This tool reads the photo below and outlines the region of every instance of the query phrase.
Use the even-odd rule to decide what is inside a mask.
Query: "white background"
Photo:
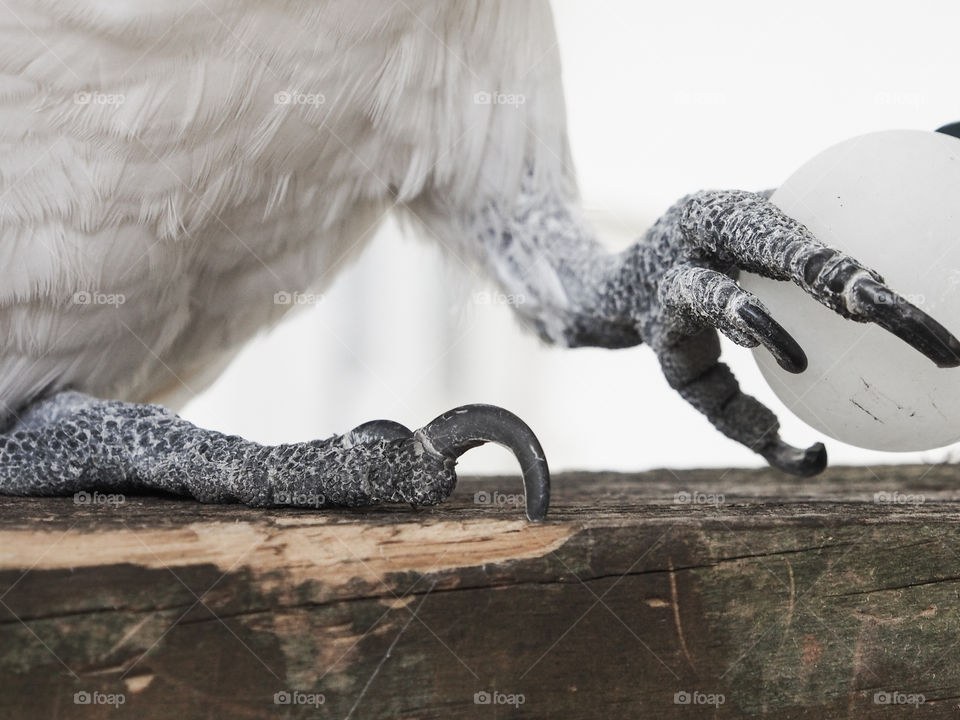
[[[585,203],[603,240],[616,248],[639,236],[677,197],[702,188],[774,188],[806,160],[835,142],[870,131],[895,128],[931,129],[959,119],[960,2],[735,2],[641,3],[634,0],[560,0],[554,4],[564,68],[572,143]],[[507,307],[475,304],[472,293],[493,288],[461,267],[443,261],[437,249],[386,226],[357,265],[342,274],[323,301],[251,344],[210,390],[189,404],[183,415],[201,425],[273,444],[327,436],[381,416],[418,427],[449,407],[474,401],[501,404],[519,414],[538,432],[554,470],[760,465],[760,458],[723,437],[667,387],[648,348],[617,351],[548,349],[520,330]],[[726,343],[725,355],[747,389],[779,412],[786,441],[803,446],[823,437],[793,418],[766,387],[749,352]],[[870,452],[827,440],[832,462],[864,464],[948,459],[950,448],[910,455]],[[460,464],[461,473],[517,471],[507,451],[490,446],[467,453]],[[957,333],[953,319],[940,318]]]

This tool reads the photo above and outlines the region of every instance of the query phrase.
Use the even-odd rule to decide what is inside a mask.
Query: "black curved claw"
[[[789,372],[796,373],[803,372],[807,367],[808,361],[804,351],[797,341],[777,322],[764,310],[752,303],[748,302],[742,304],[737,312],[748,328],[753,331],[759,341],[772,353],[780,366]]]
[[[939,323],[916,307],[872,278],[865,277],[857,280],[852,289],[859,306],[860,315],[892,333],[932,360],[938,367],[947,368],[960,366],[960,341]]]
[[[823,471],[827,464],[827,453],[824,444],[818,442],[806,449],[795,448],[777,439],[765,447],[760,449],[759,453],[774,467],[791,474],[804,477],[816,475]]]
[[[456,458],[470,449],[488,442],[494,442],[511,450],[521,464],[525,499],[526,515],[530,521],[543,521],[548,510],[550,493],[550,479],[548,466],[541,445],[531,429],[517,416],[501,408],[489,405],[477,404],[458,407],[441,415],[417,432],[428,449],[443,455]]]

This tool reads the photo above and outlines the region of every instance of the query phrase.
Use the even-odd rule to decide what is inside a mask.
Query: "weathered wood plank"
[[[543,525],[527,525],[519,507],[475,504],[474,493],[516,493],[517,479],[464,480],[451,503],[432,510],[387,509],[350,512],[258,511],[154,498],[126,498],[122,504],[75,504],[72,499],[0,499],[0,718],[306,717],[411,718],[492,717],[584,718],[656,714],[685,717],[871,717],[909,711],[909,717],[956,717],[960,700],[960,471],[945,465],[872,468],[835,468],[815,481],[799,481],[767,471],[657,471],[640,475],[570,474],[556,477],[551,519]],[[299,692],[297,700],[324,704],[275,705],[274,694]],[[510,704],[476,705],[474,695],[485,691]],[[920,705],[886,707],[875,700],[921,701]],[[93,704],[74,704],[74,693],[90,693]],[[677,492],[698,493],[694,503],[678,502]],[[676,704],[676,693],[691,693],[692,705]]]

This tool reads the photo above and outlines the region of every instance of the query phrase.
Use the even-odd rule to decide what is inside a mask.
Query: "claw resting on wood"
[[[442,414],[416,433],[428,450],[442,455],[455,458],[472,449],[488,442],[494,442],[507,448],[515,455],[521,466],[524,490],[526,514],[530,521],[541,521],[545,518],[549,504],[550,490],[550,479],[549,470],[542,447],[532,430],[517,416],[499,407],[481,404],[473,404],[459,407]]]

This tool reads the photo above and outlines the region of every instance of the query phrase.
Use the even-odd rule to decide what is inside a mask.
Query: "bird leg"
[[[77,392],[64,391],[30,405],[0,437],[0,494],[28,496],[65,495],[94,490],[121,493],[162,491],[215,503],[240,502],[251,506],[348,507],[393,503],[432,505],[443,501],[455,489],[455,459],[468,450],[489,441],[511,448],[522,465],[527,516],[532,520],[543,520],[549,503],[549,473],[542,449],[532,431],[515,415],[494,406],[472,405],[451,410],[415,432],[395,422],[380,420],[364,424],[343,435],[299,444],[265,446],[195,426],[161,406],[99,400]]]
[[[788,372],[802,372],[808,364],[803,350],[756,297],[735,282],[740,269],[797,284],[813,298],[852,321],[876,323],[917,349],[940,367],[960,366],[960,342],[936,321],[893,292],[876,273],[852,258],[820,243],[807,228],[785,215],[765,194],[740,191],[697,193],[678,202],[638,241],[621,253],[609,253],[597,242],[579,214],[575,199],[553,188],[537,187],[530,171],[517,197],[484,200],[479,210],[460,211],[458,227],[445,229],[462,237],[507,293],[525,300],[513,307],[547,341],[561,345],[621,348],[647,341],[657,355],[668,382],[723,433],[765,457],[772,465],[791,473],[810,476],[826,467],[826,452],[820,442],[805,450],[792,447],[779,439],[777,419],[770,410],[743,392],[727,366],[720,362],[719,331],[743,347],[763,345]]]

